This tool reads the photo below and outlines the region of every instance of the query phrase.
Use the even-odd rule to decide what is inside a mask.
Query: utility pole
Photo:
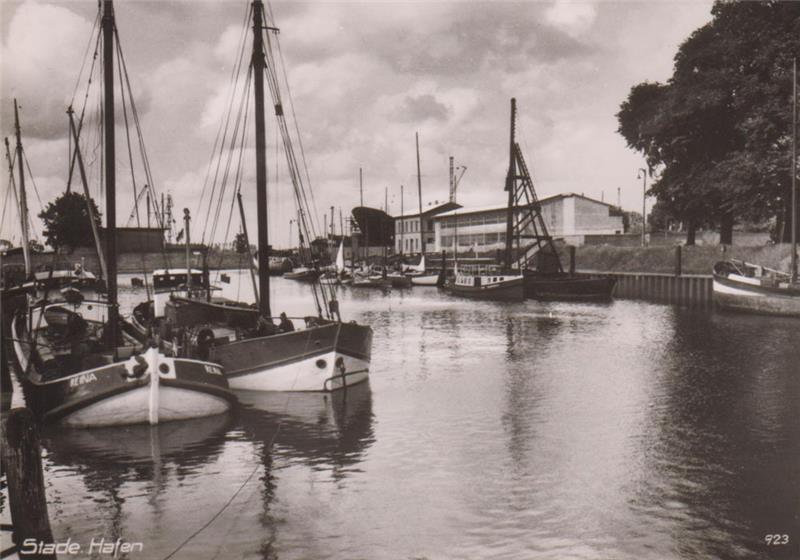
[[[362,168],[359,168],[359,175],[360,197],[360,206],[362,207],[364,206],[363,195],[363,179]]]
[[[405,220],[403,215],[404,213],[404,187],[401,183],[400,190],[401,191],[400,198],[401,209],[400,216],[400,248],[399,252],[402,256],[404,247],[403,245],[404,241]]]
[[[638,179],[640,174],[643,181],[643,200],[642,223],[641,244],[642,248],[646,246],[646,226],[647,222],[646,215],[646,181],[647,173],[644,168],[639,168],[637,177]]]
[[[792,132],[792,164],[791,168],[792,180],[791,184],[792,190],[792,234],[791,238],[792,248],[791,273],[791,282],[797,282],[798,276],[797,235],[797,188],[796,184],[797,180],[797,59],[793,58],[793,109]]]

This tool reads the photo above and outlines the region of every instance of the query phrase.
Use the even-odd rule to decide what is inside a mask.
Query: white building
[[[421,222],[419,212],[410,213],[395,217],[394,254],[409,254],[420,253],[422,246],[422,233],[425,233],[426,252],[432,252],[436,244],[434,225],[434,218],[441,213],[460,208],[459,204],[452,202],[448,202],[434,206],[429,206],[423,213]]]
[[[623,213],[618,207],[574,193],[568,193],[553,196],[540,200],[544,220],[549,234],[554,238],[565,239],[569,244],[582,245],[586,235],[623,234]],[[479,208],[461,208],[437,213],[432,219],[434,244],[428,244],[427,250],[438,252],[443,250],[452,251],[457,237],[459,251],[474,250],[478,252],[497,250],[505,247],[507,209],[505,205]]]

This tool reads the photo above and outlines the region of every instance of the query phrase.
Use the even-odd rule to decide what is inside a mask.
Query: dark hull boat
[[[608,301],[612,299],[617,280],[612,277],[594,277],[574,275],[563,273],[544,274],[529,270],[524,270],[525,298],[544,300],[579,301]]]
[[[444,290],[448,293],[455,296],[492,301],[522,301],[524,297],[524,288],[523,277],[519,275],[497,274],[493,275],[458,275],[444,286]]]
[[[108,233],[105,255],[101,252],[96,227],[92,227],[101,265],[107,264],[104,287],[108,297],[100,301],[89,277],[78,270],[64,274],[47,273],[36,279],[40,298],[17,313],[11,326],[11,336],[2,339],[25,395],[27,404],[42,421],[78,427],[96,427],[146,423],[152,424],[219,414],[228,410],[236,400],[219,366],[208,362],[175,358],[138,341],[128,323],[119,317],[117,292],[116,205],[113,87],[115,80],[112,64],[108,63],[104,65],[104,90],[106,101],[103,105],[106,162],[113,162],[105,167],[106,225]],[[114,51],[115,21],[111,0],[104,0],[102,7],[102,44],[108,61]],[[83,175],[83,169],[76,129],[71,121],[76,156]],[[55,302],[49,292],[59,289]]]
[[[713,301],[717,307],[724,310],[795,317],[800,317],[800,283],[790,283],[788,275],[752,264],[731,260],[716,263],[713,270]]]
[[[319,270],[310,251],[306,250],[303,239],[313,239],[307,217],[310,213],[302,195],[297,201],[299,207],[300,251],[309,253],[304,262],[313,264],[283,274],[285,278],[312,282],[309,290],[317,309],[318,317],[304,317],[304,327],[296,331],[291,318],[281,313],[281,324],[276,328],[271,311],[268,257],[267,204],[258,204],[258,264],[251,269],[256,306],[222,300],[214,300],[200,290],[182,295],[173,293],[165,303],[163,317],[156,316],[150,323],[151,331],[158,333],[163,348],[180,357],[208,360],[221,365],[231,388],[258,391],[333,391],[367,380],[373,331],[368,327],[341,321],[335,286],[319,284]],[[265,52],[264,32],[276,27],[265,26],[263,1],[254,0],[252,13],[253,47],[252,64],[256,112],[256,199],[267,201],[263,80],[266,71],[265,56],[272,60],[270,52]],[[303,189],[298,163],[294,158],[283,113],[276,111],[296,194]],[[242,198],[237,193],[245,241],[249,247]],[[189,252],[189,216],[186,210],[185,215],[187,256]],[[227,157],[232,158],[236,155],[232,150]]]
[[[145,349],[128,333],[122,331],[120,343],[113,349],[103,341],[103,330],[107,327],[108,303],[84,300],[81,304],[55,303],[30,306],[28,314],[18,314],[12,323],[14,365],[26,396],[27,404],[43,422],[55,422],[74,427],[95,427],[171,421],[219,414],[228,410],[236,400],[218,365],[201,361],[171,358],[154,348]]]
[[[166,324],[178,329],[186,329],[195,334],[181,352],[217,363],[223,367],[231,388],[268,391],[331,391],[358,383],[367,379],[371,352],[372,329],[364,326],[310,317],[305,319],[306,328],[284,333],[258,333],[266,325],[259,320],[259,310],[237,308],[181,298],[174,298],[167,306]]]

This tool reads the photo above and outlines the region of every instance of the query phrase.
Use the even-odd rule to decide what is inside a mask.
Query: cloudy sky
[[[503,182],[507,161],[509,98],[519,100],[519,140],[541,197],[573,191],[616,203],[618,187],[624,209],[641,209],[641,181],[635,177],[642,160],[627,148],[616,130],[615,114],[632,86],[645,80],[662,81],[669,77],[676,48],[692,31],[710,20],[710,1],[673,2],[580,2],[552,0],[519,2],[276,2],[272,6],[320,217],[332,204],[346,213],[359,203],[358,170],[364,168],[364,204],[382,208],[387,187],[390,213],[400,213],[400,184],[405,185],[405,211],[417,206],[414,134],[419,131],[424,204],[448,197],[448,155],[467,168],[459,187],[458,202],[466,206],[503,204]],[[195,211],[208,166],[248,4],[243,0],[209,2],[116,0],[116,17],[157,189],[174,194],[176,207]],[[13,98],[20,100],[24,143],[40,196],[46,204],[65,188],[68,165],[66,108],[71,100],[97,12],[96,1],[0,1],[2,135],[13,136]],[[282,166],[274,166],[275,148],[269,148],[270,175],[279,179],[270,189],[272,242],[285,247],[293,209]],[[128,173],[121,174],[118,220],[125,223],[133,205]],[[8,238],[16,227],[16,217],[7,211],[0,236]],[[118,158],[123,166],[127,156],[118,130]],[[80,84],[75,103],[80,105],[85,85]],[[268,135],[274,143],[276,129],[270,121]],[[32,212],[41,209],[33,194]],[[2,200],[9,184],[5,175]],[[247,210],[255,220],[252,201]]]

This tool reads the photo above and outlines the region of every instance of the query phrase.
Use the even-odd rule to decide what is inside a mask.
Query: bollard
[[[675,276],[681,276],[682,272],[682,248],[680,244],[675,247]]]
[[[9,412],[2,431],[2,460],[6,472],[14,541],[20,548],[25,540],[32,540],[37,543],[54,543],[48,516],[41,460],[41,452],[37,429],[32,412],[25,408],[15,408]],[[19,557],[42,559],[56,559],[55,554],[29,553]]]

